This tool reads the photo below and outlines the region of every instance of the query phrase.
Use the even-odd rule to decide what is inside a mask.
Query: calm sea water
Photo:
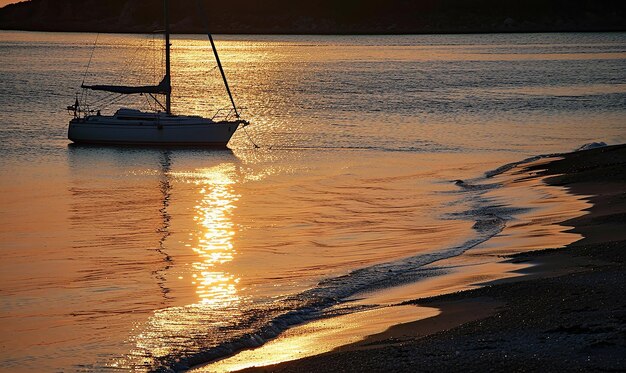
[[[236,100],[253,126],[236,133],[228,151],[86,147],[69,146],[66,137],[69,116],[63,108],[72,104],[83,80],[87,83],[157,83],[161,73],[161,41],[150,35],[102,35],[88,34],[0,32],[0,308],[0,361],[6,370],[147,370],[170,366],[185,356],[204,353],[206,358],[221,356],[236,348],[258,344],[291,324],[333,312],[353,312],[342,300],[359,293],[417,280],[424,264],[454,255],[500,231],[500,225],[478,224],[475,201],[450,181],[479,177],[487,170],[537,154],[569,151],[594,140],[621,144],[626,138],[626,33],[390,36],[219,36],[218,44]],[[207,115],[229,105],[205,39],[199,35],[174,37],[173,61],[174,111]],[[88,101],[108,114],[121,106],[147,106],[144,96],[123,100],[114,96],[91,94]]]

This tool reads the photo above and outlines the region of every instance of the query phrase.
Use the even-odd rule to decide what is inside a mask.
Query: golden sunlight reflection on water
[[[202,196],[200,202],[196,207],[197,215],[193,218],[198,224],[200,229],[197,235],[197,243],[193,250],[198,256],[198,260],[193,263],[193,283],[197,288],[197,293],[200,298],[200,304],[208,306],[226,306],[236,303],[239,299],[236,287],[240,280],[233,275],[219,270],[219,265],[232,261],[235,254],[232,238],[235,234],[233,223],[230,217],[238,197],[232,190],[233,180],[231,176],[234,171],[234,165],[227,164],[199,171],[200,177],[195,182],[200,189],[198,193]]]
[[[188,190],[190,198],[197,197],[195,205],[188,205],[193,211],[191,217],[194,225],[190,226],[189,243],[184,246],[189,252],[186,257],[189,263],[178,274],[178,280],[187,283],[195,290],[196,300],[182,305],[155,310],[146,322],[135,325],[128,341],[134,346],[125,357],[113,361],[107,366],[114,368],[152,367],[154,362],[189,347],[189,341],[213,328],[224,327],[238,318],[237,310],[241,297],[238,293],[238,284],[241,279],[224,269],[224,265],[232,261],[236,253],[233,241],[236,232],[236,228],[232,218],[239,196],[234,189],[236,182],[236,164],[224,162],[212,167],[180,172],[168,172],[169,177],[175,181],[175,185]]]

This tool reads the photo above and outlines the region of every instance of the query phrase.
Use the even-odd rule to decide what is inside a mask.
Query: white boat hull
[[[128,120],[121,119],[116,116],[111,117],[99,116],[89,116],[85,118],[74,119],[69,123],[68,138],[73,142],[78,143],[101,144],[133,145],[196,146],[225,147],[241,123],[241,121],[234,121],[214,122],[208,119],[197,117],[182,117],[174,116],[157,120],[147,117],[143,120],[135,118]]]

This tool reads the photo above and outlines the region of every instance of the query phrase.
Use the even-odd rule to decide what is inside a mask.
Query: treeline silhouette
[[[217,33],[265,33],[344,34],[375,33],[379,34],[414,33],[525,32],[556,31],[626,31],[626,1],[602,0],[308,0],[304,1],[284,0],[203,0],[203,5],[199,7],[195,0],[171,0],[171,20],[173,31],[183,33],[199,33],[204,31],[204,21],[208,22],[211,31]],[[139,32],[150,32],[163,27],[163,0],[32,0],[0,8],[0,29],[55,31]]]

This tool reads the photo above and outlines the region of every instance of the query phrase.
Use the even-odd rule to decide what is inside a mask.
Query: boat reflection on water
[[[189,271],[177,269],[178,279],[194,286],[197,297],[194,303],[182,306],[169,307],[155,311],[146,323],[136,329],[140,332],[130,338],[136,345],[127,358],[131,360],[121,367],[134,367],[141,366],[137,359],[145,361],[146,367],[151,369],[174,356],[200,350],[206,346],[207,332],[214,330],[215,337],[219,336],[219,330],[238,323],[240,314],[238,289],[239,277],[224,270],[223,265],[233,260],[236,253],[233,242],[235,227],[232,217],[238,197],[234,190],[236,170],[235,163],[222,163],[213,167],[187,172],[172,172],[168,175],[179,183],[191,185],[196,191],[198,199],[193,220],[196,224],[196,232],[189,232],[190,242],[184,246],[193,251],[191,267]],[[220,341],[216,337],[215,344]]]
[[[71,219],[80,239],[75,242],[75,250],[89,256],[83,264],[85,272],[96,274],[101,282],[120,286],[126,299],[124,308],[120,306],[119,294],[108,303],[101,293],[85,303],[85,316],[103,312],[117,315],[113,334],[125,329],[129,338],[120,343],[118,357],[97,363],[112,369],[151,369],[173,356],[200,349],[197,338],[204,336],[201,346],[205,347],[207,331],[216,329],[216,344],[219,329],[237,323],[239,314],[238,276],[225,270],[224,266],[234,259],[236,252],[234,241],[236,230],[233,216],[239,196],[236,191],[240,162],[231,151],[177,150],[150,148],[119,148],[70,145],[68,155],[69,171],[80,184],[70,186],[72,202]],[[101,250],[84,250],[80,248],[99,247]],[[85,327],[89,328],[89,318],[85,318]],[[107,263],[104,268],[97,263]]]

